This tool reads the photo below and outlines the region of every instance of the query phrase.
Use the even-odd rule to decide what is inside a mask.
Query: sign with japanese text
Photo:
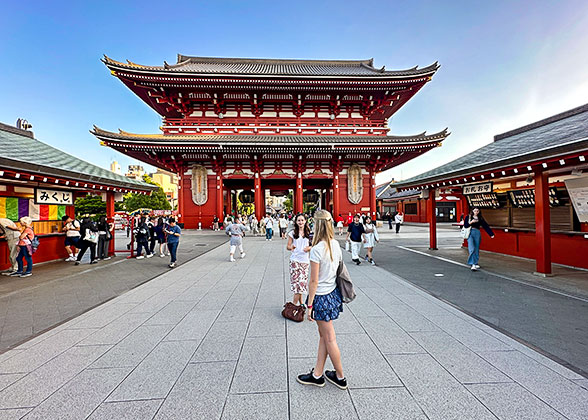
[[[472,184],[464,185],[463,188],[463,194],[466,195],[485,193],[491,193],[493,189],[493,183],[491,182],[485,182],[487,183]]]
[[[74,205],[73,196],[73,192],[69,191],[59,190],[53,190],[41,188],[35,188],[35,204],[67,205]]]
[[[565,184],[569,194],[570,200],[572,203],[578,219],[582,223],[588,223],[588,175],[576,178],[566,179]]]

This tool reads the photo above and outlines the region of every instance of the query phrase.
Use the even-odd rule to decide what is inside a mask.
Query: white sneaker
[[[476,269],[480,269],[481,267],[478,265],[476,264],[474,265]]]
[[[155,255],[153,254],[149,254],[145,257],[147,258],[151,258]]]
[[[162,253],[161,255],[160,253],[160,257],[163,258],[166,256]]]
[[[67,262],[70,262],[75,260],[76,259],[72,256],[70,256],[63,261]]]
[[[231,255],[230,260],[230,262],[235,262],[236,261]]]
[[[171,263],[167,266],[170,268],[174,268],[175,267],[175,263]]]
[[[136,257],[137,261],[138,260],[146,258],[142,255]]]
[[[105,257],[104,260],[106,261],[111,259],[111,257],[109,256],[107,257]]]
[[[472,265],[471,268],[472,271],[476,271],[479,269],[475,266],[477,265]]]
[[[375,266],[376,264],[374,260],[372,258],[371,265]]]
[[[241,259],[245,258],[246,254],[247,253],[242,253],[241,255]]]

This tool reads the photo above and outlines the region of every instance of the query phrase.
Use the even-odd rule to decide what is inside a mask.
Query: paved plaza
[[[588,380],[459,311],[379,267],[348,265],[358,292],[357,300],[348,306],[335,325],[350,389],[344,392],[329,384],[324,388],[305,387],[295,382],[295,376],[312,368],[318,339],[315,324],[286,322],[279,314],[284,301],[290,296],[284,241],[246,238],[246,258],[230,264],[223,245],[25,343],[0,355],[0,419],[266,419],[553,419],[584,419],[588,412]]]

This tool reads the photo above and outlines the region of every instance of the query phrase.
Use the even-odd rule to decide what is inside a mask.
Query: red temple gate
[[[234,210],[234,190],[252,191],[257,218],[265,213],[265,191],[292,191],[294,211],[302,211],[305,190],[320,190],[321,205],[336,214],[369,213],[376,216],[375,174],[407,161],[439,145],[449,134],[446,130],[430,135],[388,136],[388,119],[433,77],[438,68],[436,63],[428,67],[396,71],[374,68],[372,60],[345,61],[206,58],[179,55],[177,64],[154,67],[118,62],[106,57],[103,61],[115,76],[163,117],[162,134],[146,135],[124,132],[114,133],[94,127],[93,133],[106,145],[144,162],[177,173],[180,179],[179,206],[180,221],[190,228],[210,225],[215,214],[220,218]]]

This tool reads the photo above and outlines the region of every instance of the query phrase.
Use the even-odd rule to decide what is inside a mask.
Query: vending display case
[[[470,208],[474,207],[483,208],[495,209],[500,208],[500,203],[496,194],[497,193],[484,193],[482,194],[471,194],[466,196],[468,201],[469,206]]]
[[[522,190],[513,190],[508,192],[509,197],[513,206],[518,208],[533,207],[535,206],[535,193],[534,189],[526,189]],[[555,207],[561,204],[556,187],[549,187],[549,197],[550,207]]]

